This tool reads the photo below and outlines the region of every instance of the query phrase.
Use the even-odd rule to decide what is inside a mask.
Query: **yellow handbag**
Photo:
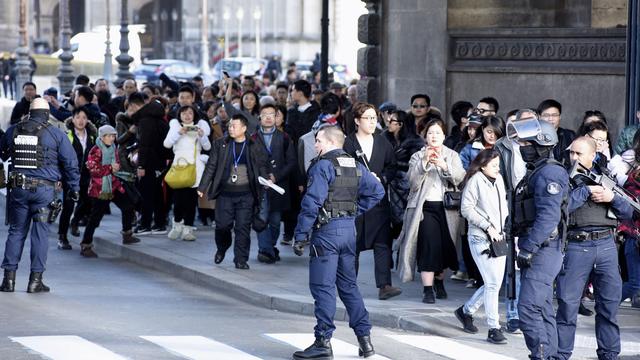
[[[173,189],[190,188],[196,183],[196,166],[195,162],[197,161],[197,139],[194,149],[194,163],[190,165],[185,158],[180,158],[175,161],[175,163],[171,166],[164,179],[168,186],[169,186]]]

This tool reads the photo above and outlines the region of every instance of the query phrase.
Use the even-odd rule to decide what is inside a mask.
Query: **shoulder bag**
[[[196,179],[197,144],[198,139],[196,139],[196,143],[194,147],[194,163],[191,164],[183,157],[176,159],[175,163],[171,166],[164,178],[165,182],[173,189],[189,188],[195,185]]]

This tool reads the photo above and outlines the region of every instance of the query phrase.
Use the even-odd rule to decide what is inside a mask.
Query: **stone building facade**
[[[364,1],[370,13],[359,18],[359,38],[366,46],[359,51],[358,72],[365,78],[360,85],[360,97],[375,103],[389,100],[408,108],[411,95],[415,93],[428,93],[432,99],[432,104],[447,113],[453,103],[462,99],[476,103],[482,96],[493,96],[499,100],[502,115],[512,109],[535,106],[544,99],[555,98],[563,104],[563,122],[569,128],[577,128],[585,111],[599,109],[607,115],[614,135],[625,124],[625,69],[627,1],[623,0],[406,0]]]

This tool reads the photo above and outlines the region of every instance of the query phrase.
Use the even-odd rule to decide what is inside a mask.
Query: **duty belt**
[[[31,189],[35,188],[39,186],[50,186],[55,187],[57,183],[56,181],[45,180],[45,179],[32,178],[20,173],[14,172],[9,174],[7,186],[12,189],[18,188],[27,189]]]
[[[579,242],[591,240],[596,240],[608,238],[613,236],[614,234],[612,229],[608,229],[606,230],[595,231],[587,232],[569,232],[567,237],[569,241]]]

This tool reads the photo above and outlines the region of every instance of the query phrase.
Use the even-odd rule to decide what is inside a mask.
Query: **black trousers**
[[[90,215],[91,211],[91,200],[88,195],[88,185],[86,186],[81,186],[80,191],[80,198],[76,205],[70,198],[65,190],[63,196],[63,208],[60,215],[58,234],[61,235],[66,235],[70,225],[77,226],[79,222],[82,218]]]
[[[373,245],[374,257],[374,275],[377,288],[381,288],[387,285],[391,285],[391,268],[393,267],[393,263],[391,246],[388,241],[383,241],[383,239],[376,239]],[[356,274],[359,270],[359,260],[360,252],[365,250],[357,249],[356,258]]]
[[[116,204],[121,211],[122,215],[122,231],[131,231],[135,216],[134,207],[129,198],[126,194],[115,192],[113,200],[103,200],[95,198],[92,198],[92,207],[91,214],[83,235],[82,244],[88,245],[92,244],[95,229],[99,226],[102,219],[112,201]]]
[[[174,220],[177,222],[184,220],[184,225],[193,226],[194,222],[198,196],[196,188],[185,188],[183,189],[173,189],[173,197],[174,201],[173,208]]]
[[[294,185],[295,181],[291,181],[289,186],[291,205],[290,210],[283,212],[282,219],[284,223],[284,237],[293,238],[294,236],[294,231],[297,224],[297,220],[301,207],[302,195],[295,184]]]
[[[254,199],[251,193],[229,196],[229,193],[222,193],[216,200],[215,223],[216,221],[215,240],[218,251],[225,252],[230,248],[232,241],[231,229],[233,229],[235,235],[234,252],[234,262],[244,262],[248,261],[250,248],[250,235],[252,220]]]
[[[144,177],[140,178],[138,184],[140,193],[142,197],[141,214],[141,227],[147,228],[151,228],[152,219],[155,226],[158,227],[166,226],[166,222],[167,210],[162,189],[162,177],[155,177],[155,171],[149,170]]]

